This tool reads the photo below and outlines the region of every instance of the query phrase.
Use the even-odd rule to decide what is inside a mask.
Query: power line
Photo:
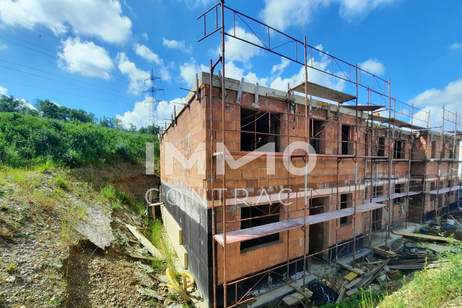
[[[0,33],[0,37],[7,38],[7,41],[8,40],[12,41],[15,46],[24,48],[32,52],[40,54],[45,56],[51,59],[55,62],[57,58],[56,54],[52,53],[51,54],[49,49],[41,48],[37,46],[30,43],[23,39],[19,40],[15,38],[5,36],[1,34]],[[86,83],[85,81],[81,80],[75,80],[82,83]],[[118,89],[113,88],[117,93],[118,93]],[[73,78],[70,76],[65,76],[68,78]],[[119,79],[115,79],[115,80],[119,81],[123,81]],[[22,65],[20,64],[15,64],[18,65]]]
[[[44,80],[55,81],[62,81],[62,79],[69,79],[67,80],[76,84],[81,84],[78,86],[84,86],[97,92],[105,92],[112,95],[119,96],[123,93],[122,92],[118,92],[112,89],[105,87],[99,88],[92,84],[73,78],[70,76],[56,76],[51,73],[41,69],[28,66],[20,64],[10,62],[0,59],[0,67],[7,70],[16,71],[24,74],[31,77],[36,77]]]

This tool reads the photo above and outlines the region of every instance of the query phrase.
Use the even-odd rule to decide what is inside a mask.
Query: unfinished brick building
[[[278,290],[289,281],[300,286],[313,279],[318,261],[332,262],[346,255],[353,255],[377,241],[388,241],[392,229],[404,227],[408,222],[421,222],[440,217],[458,206],[460,189],[458,176],[459,138],[457,114],[443,110],[442,128],[439,132],[430,127],[430,119],[417,124],[415,107],[399,101],[391,95],[390,82],[308,44],[297,40],[224,5],[223,1],[199,17],[204,19],[204,38],[220,30],[222,36],[221,63],[225,63],[225,35],[238,39],[282,56],[305,67],[304,81],[290,86],[286,92],[246,82],[213,75],[216,64],[211,63],[210,73],[202,73],[198,76],[196,89],[187,97],[185,104],[161,134],[161,176],[162,216],[172,243],[184,266],[194,274],[199,289],[210,306],[232,306],[251,302],[266,292]],[[224,31],[226,10],[235,20],[246,18],[261,25],[273,41],[276,32],[304,50],[303,59],[271,49],[271,42],[259,44],[238,37],[235,30]],[[309,74],[315,71],[326,74],[328,85],[333,77],[346,83],[343,91],[309,81]],[[339,73],[316,65],[315,53],[347,67]],[[311,145],[311,151],[300,150],[291,151],[289,146],[295,142],[305,142]],[[221,9],[221,17],[208,18],[216,21],[216,28],[208,29],[205,20],[209,14],[218,14]],[[308,174],[299,174],[293,171],[303,170],[315,156],[317,162]],[[238,167],[226,162],[247,158],[246,163]],[[274,161],[274,170],[269,170],[268,161]],[[260,148],[269,144],[274,147],[270,150]],[[382,104],[371,103],[381,98]]]
[[[306,179],[308,190],[304,190],[304,176],[292,175],[284,165],[283,159],[290,159],[295,167],[304,165],[305,156],[295,153],[288,156],[283,151],[291,141],[305,139],[305,119],[303,99],[297,96],[289,98],[286,93],[226,78],[226,109],[224,122],[220,118],[220,80],[215,76],[211,99],[208,73],[202,73],[197,95],[191,95],[188,102],[163,134],[161,146],[161,178],[164,205],[163,216],[177,251],[184,263],[196,276],[200,288],[206,298],[212,299],[214,275],[216,280],[218,299],[222,302],[222,289],[225,266],[229,303],[233,303],[247,292],[250,287],[265,275],[275,276],[269,279],[275,283],[287,272],[289,276],[308,270],[314,255],[330,261],[346,254],[351,254],[369,244],[374,233],[387,237],[383,233],[393,227],[400,227],[408,221],[421,222],[445,213],[457,205],[459,191],[457,138],[453,135],[436,133],[402,122],[377,115],[374,128],[368,123],[374,115],[369,110],[373,107],[337,106],[312,99],[309,123],[311,135],[310,142],[317,154],[317,163]],[[222,206],[218,189],[222,187],[223,176],[214,174],[214,163],[222,153],[217,153],[211,137],[218,139],[224,127],[225,133],[225,145],[235,160],[258,148],[257,140],[263,144],[271,141],[275,143],[275,175],[267,175],[267,156],[260,156],[235,170],[226,165],[226,191],[224,195],[226,203],[226,266],[223,261],[225,256]],[[196,157],[199,166],[203,164],[205,171],[183,165],[174,159],[170,172],[165,174],[166,143],[171,143],[186,158]],[[344,95],[337,91],[323,89],[331,94]],[[243,188],[249,193],[248,199],[242,197]],[[392,121],[394,128],[387,127]],[[210,193],[215,187],[217,194]]]

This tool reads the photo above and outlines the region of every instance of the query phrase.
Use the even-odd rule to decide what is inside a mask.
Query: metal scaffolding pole
[[[225,10],[224,6],[225,4],[225,0],[220,0],[221,4],[221,62],[222,66],[221,87],[221,105],[222,133],[222,142],[225,147],[225,119],[226,89],[225,80],[226,76],[225,69],[226,64],[225,57]],[[223,255],[223,299],[224,307],[227,308],[227,280],[226,276],[227,262],[227,252],[226,233],[227,229],[226,214],[226,168],[224,168],[222,178],[222,188],[223,190],[221,195],[222,199],[222,227],[224,236]],[[224,153],[222,154],[222,159],[225,160]]]

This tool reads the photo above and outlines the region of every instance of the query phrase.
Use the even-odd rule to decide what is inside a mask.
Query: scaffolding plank
[[[227,244],[236,243],[263,237],[269,235],[298,228],[303,225],[303,220],[301,221],[294,219],[288,220],[272,223],[250,228],[227,232],[226,239]],[[216,241],[223,246],[224,244],[224,238],[223,234],[218,234],[214,236]]]
[[[428,193],[432,195],[436,195],[458,190],[461,189],[461,186],[454,186],[452,187],[448,187],[435,190],[429,191]]]
[[[263,237],[269,235],[302,227],[304,224],[304,218],[302,217],[282,221],[263,225],[244,229],[227,232],[226,239],[227,244],[232,244]],[[352,207],[344,209],[313,215],[305,216],[305,225],[311,225],[321,223],[353,215],[355,210]],[[357,207],[357,212],[360,213],[368,211],[376,208],[383,207],[383,204],[367,203]],[[213,237],[220,245],[224,246],[224,238],[223,234],[217,234]]]
[[[396,193],[391,194],[390,196],[386,195],[378,197],[372,198],[372,201],[376,203],[378,203],[386,201],[400,198],[410,196],[416,195],[421,193],[422,192],[411,191],[410,192]]]
[[[354,110],[363,111],[376,111],[383,108],[385,107],[381,105],[357,105],[359,106],[353,105],[343,105],[344,107],[349,108]]]
[[[385,123],[389,123],[394,126],[398,127],[402,127],[412,129],[420,130],[424,129],[423,127],[412,124],[395,118],[391,118],[380,116],[374,116],[374,121],[379,121]]]
[[[307,94],[318,97],[341,103],[347,102],[352,100],[356,98],[355,96],[342,92],[333,89],[317,84],[311,82],[307,82]],[[301,93],[305,93],[305,82],[304,82],[292,89],[294,91]]]

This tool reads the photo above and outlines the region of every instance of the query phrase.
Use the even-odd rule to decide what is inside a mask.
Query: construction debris
[[[451,238],[439,236],[429,235],[425,234],[415,233],[400,231],[393,231],[394,234],[409,238],[411,238],[419,240],[433,241],[450,243],[457,242],[457,240]]]
[[[284,297],[282,300],[287,306],[296,306],[300,304],[304,305],[304,300],[310,299],[312,297],[313,293],[308,289],[304,289],[302,294],[299,292],[295,292]]]
[[[148,250],[151,255],[157,258],[162,258],[162,255],[156,247],[145,237],[139,232],[137,230],[134,226],[126,224],[126,226],[129,230],[142,245]]]
[[[338,294],[331,288],[327,286],[318,280],[314,280],[310,282],[309,282],[307,286],[307,287],[312,293],[312,302],[316,305],[320,305],[328,303],[334,303],[338,297]]]
[[[340,267],[338,276],[341,280],[336,284],[335,288],[339,294],[335,303],[340,303],[346,296],[350,296],[364,289],[375,287],[376,289],[380,285],[391,283],[398,280],[402,275],[412,271],[439,267],[442,263],[438,261],[438,253],[451,252],[457,252],[461,249],[450,244],[455,241],[451,238],[433,235],[396,231],[392,232],[403,237],[390,242],[390,246],[370,247],[370,253],[363,257],[358,259],[352,264],[347,264],[344,262],[336,262]],[[318,287],[314,290],[313,301],[322,302],[323,297],[326,293],[322,285],[314,284]]]

